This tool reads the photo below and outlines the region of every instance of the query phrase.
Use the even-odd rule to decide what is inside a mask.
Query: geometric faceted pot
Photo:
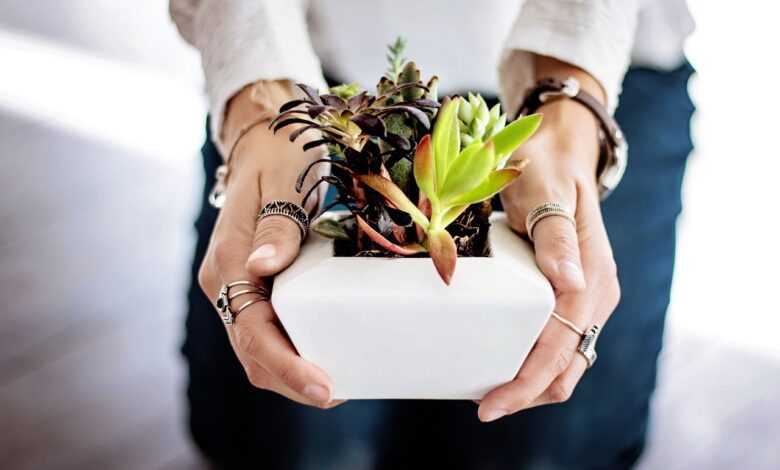
[[[272,295],[274,309],[300,355],[325,370],[334,382],[334,399],[480,399],[490,390],[514,378],[552,312],[555,299],[550,284],[537,268],[530,245],[510,230],[502,212],[492,215],[489,236],[492,256],[488,257],[460,257],[450,286],[442,281],[429,258],[395,258],[333,257],[333,241],[311,232],[296,261],[275,278]]]

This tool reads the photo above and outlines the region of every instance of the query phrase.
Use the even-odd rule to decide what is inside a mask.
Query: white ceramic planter
[[[492,256],[487,258],[459,258],[451,286],[444,285],[429,258],[395,259],[334,257],[331,241],[312,233],[295,263],[276,278],[271,300],[281,321],[301,356],[323,368],[334,381],[334,399],[355,399],[413,398],[422,399],[479,399],[488,391],[513,378],[539,335],[554,306],[554,296],[550,285],[536,267],[530,246],[509,229],[502,214],[494,214],[490,234]]]

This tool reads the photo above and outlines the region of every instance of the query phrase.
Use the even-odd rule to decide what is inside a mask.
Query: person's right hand
[[[270,278],[288,266],[298,254],[301,241],[300,229],[293,221],[281,216],[266,217],[256,224],[257,216],[262,207],[270,201],[278,199],[300,204],[302,196],[295,191],[295,183],[299,173],[308,163],[322,155],[317,150],[301,151],[301,142],[289,143],[288,132],[272,133],[265,123],[255,127],[240,140],[231,159],[225,202],[216,222],[207,251],[199,272],[199,284],[214,306],[221,285],[234,281],[247,280],[260,285],[269,285]],[[240,313],[233,324],[226,327],[231,344],[251,383],[257,387],[275,392],[299,403],[325,408],[337,405],[332,399],[332,383],[324,371],[299,356],[284,332],[269,300],[252,304]],[[234,309],[250,298],[250,294],[236,298],[230,306]],[[317,204],[315,196],[309,208]]]

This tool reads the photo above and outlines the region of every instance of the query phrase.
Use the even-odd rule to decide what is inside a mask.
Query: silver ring
[[[267,288],[263,286],[259,286],[249,281],[244,280],[240,280],[223,285],[220,289],[215,304],[222,320],[225,325],[230,325],[234,323],[237,316],[246,308],[255,303],[262,301],[267,301],[269,298],[269,292]],[[230,305],[231,301],[241,295],[255,294],[258,296],[249,300],[234,310]],[[250,288],[231,293],[231,289],[238,286],[248,286]]]
[[[595,347],[600,331],[600,327],[594,324],[588,329],[582,337],[582,339],[578,347],[578,352],[584,356],[588,363],[588,368],[592,367],[595,363],[597,359],[597,353]]]
[[[546,202],[536,207],[528,213],[525,221],[526,229],[529,238],[532,242],[534,240],[533,233],[535,226],[542,220],[548,217],[555,216],[559,216],[568,220],[576,227],[576,221],[571,213],[565,207],[558,203],[552,202]]]
[[[263,207],[257,217],[257,223],[267,217],[276,215],[286,217],[293,221],[299,228],[301,232],[301,240],[305,239],[309,228],[309,217],[304,208],[297,204],[288,201],[280,200],[273,200]]]
[[[577,352],[581,354],[586,360],[588,364],[588,368],[592,367],[595,363],[598,355],[595,348],[598,337],[600,333],[600,326],[593,324],[587,331],[583,331],[572,322],[556,313],[557,312],[552,312],[553,317],[578,335],[581,339],[577,349]]]

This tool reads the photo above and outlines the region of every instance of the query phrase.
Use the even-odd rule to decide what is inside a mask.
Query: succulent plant
[[[489,109],[482,95],[469,93],[468,99],[461,102],[458,111],[459,126],[461,133],[461,142],[464,147],[475,142],[485,142],[491,137],[499,132],[505,127],[507,120],[506,114],[501,112],[500,104],[496,104]]]
[[[407,45],[406,39],[402,37],[397,37],[393,44],[388,45],[388,51],[386,56],[389,66],[385,76],[389,80],[396,82],[403,67],[406,60],[404,55]]]
[[[518,176],[522,163],[505,166],[507,158],[539,125],[540,115],[527,116],[508,124],[498,105],[490,110],[481,96],[447,98],[439,105],[437,90],[438,78],[434,76],[424,83],[416,63],[402,58],[406,42],[400,39],[388,48],[389,69],[377,84],[374,96],[354,84],[334,86],[324,95],[303,84],[298,85],[304,96],[283,105],[271,125],[275,131],[291,125],[297,126],[289,137],[292,142],[309,130],[317,130],[321,137],[304,145],[304,150],[326,144],[330,155],[312,163],[300,175],[296,189],[301,192],[307,175],[315,165],[330,163],[331,171],[306,190],[304,203],[321,182],[335,185],[338,195],[336,201],[322,208],[320,213],[340,203],[351,213],[336,219],[321,219],[312,229],[318,233],[334,239],[334,251],[351,256],[424,256],[428,252],[441,278],[449,284],[455,268],[457,255],[478,256],[486,254],[490,209],[489,199]]]
[[[329,93],[336,95],[345,100],[347,100],[360,93],[363,91],[359,84],[353,82],[349,84],[343,84],[331,87],[330,86]]]
[[[486,142],[476,141],[461,148],[461,136],[457,117],[463,98],[456,98],[446,101],[440,111],[432,135],[425,135],[417,145],[414,160],[414,174],[418,187],[430,203],[430,217],[426,216],[404,193],[388,179],[378,175],[360,175],[359,180],[381,194],[398,209],[407,213],[426,235],[421,246],[429,252],[442,279],[449,284],[455,268],[457,252],[454,240],[445,228],[462,214],[469,206],[489,199],[519,176],[522,163],[499,169],[500,163],[536,131],[541,121],[541,116],[537,114],[520,118],[489,138]],[[416,246],[410,249],[417,250],[421,248]]]
[[[388,133],[383,118],[394,114],[403,113],[418,121],[424,128],[429,128],[432,110],[439,106],[438,102],[422,98],[409,101],[394,101],[396,94],[402,94],[409,89],[418,88],[424,93],[428,89],[418,82],[390,86],[381,96],[369,96],[366,91],[346,99],[334,94],[320,94],[314,89],[303,84],[297,85],[307,97],[286,103],[280,109],[280,113],[270,124],[277,131],[292,124],[304,124],[290,134],[290,140],[294,141],[307,130],[316,129],[323,135],[323,139],[309,143],[306,148],[327,143],[337,144],[360,151],[371,137],[382,139],[392,146],[409,149],[410,145],[409,140],[395,133]]]

